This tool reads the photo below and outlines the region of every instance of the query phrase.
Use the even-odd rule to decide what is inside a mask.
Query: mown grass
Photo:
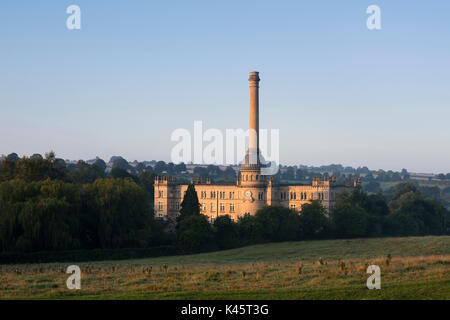
[[[71,264],[63,263],[20,265],[0,265],[0,299],[450,299],[450,237],[410,237],[400,238],[338,240],[273,243],[217,252],[183,256],[162,257],[148,259],[78,263],[82,271],[82,289],[75,291],[68,290],[65,283],[68,276],[64,270]],[[381,290],[367,290],[366,281],[369,276],[366,272],[367,266],[373,264],[381,266]]]

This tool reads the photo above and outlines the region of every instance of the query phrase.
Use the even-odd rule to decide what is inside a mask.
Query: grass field
[[[154,258],[148,259],[78,263],[82,271],[81,290],[74,291],[66,289],[66,280],[69,275],[64,272],[69,264],[52,263],[48,264],[0,265],[0,299],[446,299],[450,299],[450,237],[442,237],[416,237],[292,242],[258,245],[224,251],[193,255]],[[373,264],[381,267],[381,290],[367,290],[366,280],[370,275],[366,273],[367,266]]]

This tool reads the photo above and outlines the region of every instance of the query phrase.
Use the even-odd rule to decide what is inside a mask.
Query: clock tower
[[[266,191],[267,182],[265,176],[261,175],[261,168],[262,162],[259,147],[259,72],[250,72],[249,78],[250,90],[249,121],[249,147],[247,151],[243,162],[241,165],[239,185],[242,189],[243,195],[243,208],[245,213],[253,214],[265,205],[267,196]]]

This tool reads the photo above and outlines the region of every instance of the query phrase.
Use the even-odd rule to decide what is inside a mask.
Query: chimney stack
[[[259,83],[260,79],[259,76],[259,72],[250,72],[249,76],[250,96],[249,121],[249,148],[248,153],[249,159],[249,164],[259,165]]]

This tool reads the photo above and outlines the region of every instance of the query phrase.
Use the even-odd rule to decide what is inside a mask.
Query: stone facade
[[[267,205],[274,205],[288,207],[300,212],[303,204],[308,203],[312,200],[320,200],[324,206],[328,210],[334,206],[337,193],[349,186],[337,185],[330,179],[315,179],[311,185],[276,184],[271,180],[260,175],[260,181],[256,184],[252,186],[245,184],[239,179],[236,185],[230,185],[212,184],[208,181],[199,181],[195,182],[195,187],[201,207],[201,213],[207,215],[212,223],[219,215],[229,215],[235,220],[246,213],[255,214],[257,210]],[[174,178],[160,176],[155,181],[155,196],[154,201],[156,217],[172,220],[178,215],[183,196],[188,186],[187,184],[178,184]]]

